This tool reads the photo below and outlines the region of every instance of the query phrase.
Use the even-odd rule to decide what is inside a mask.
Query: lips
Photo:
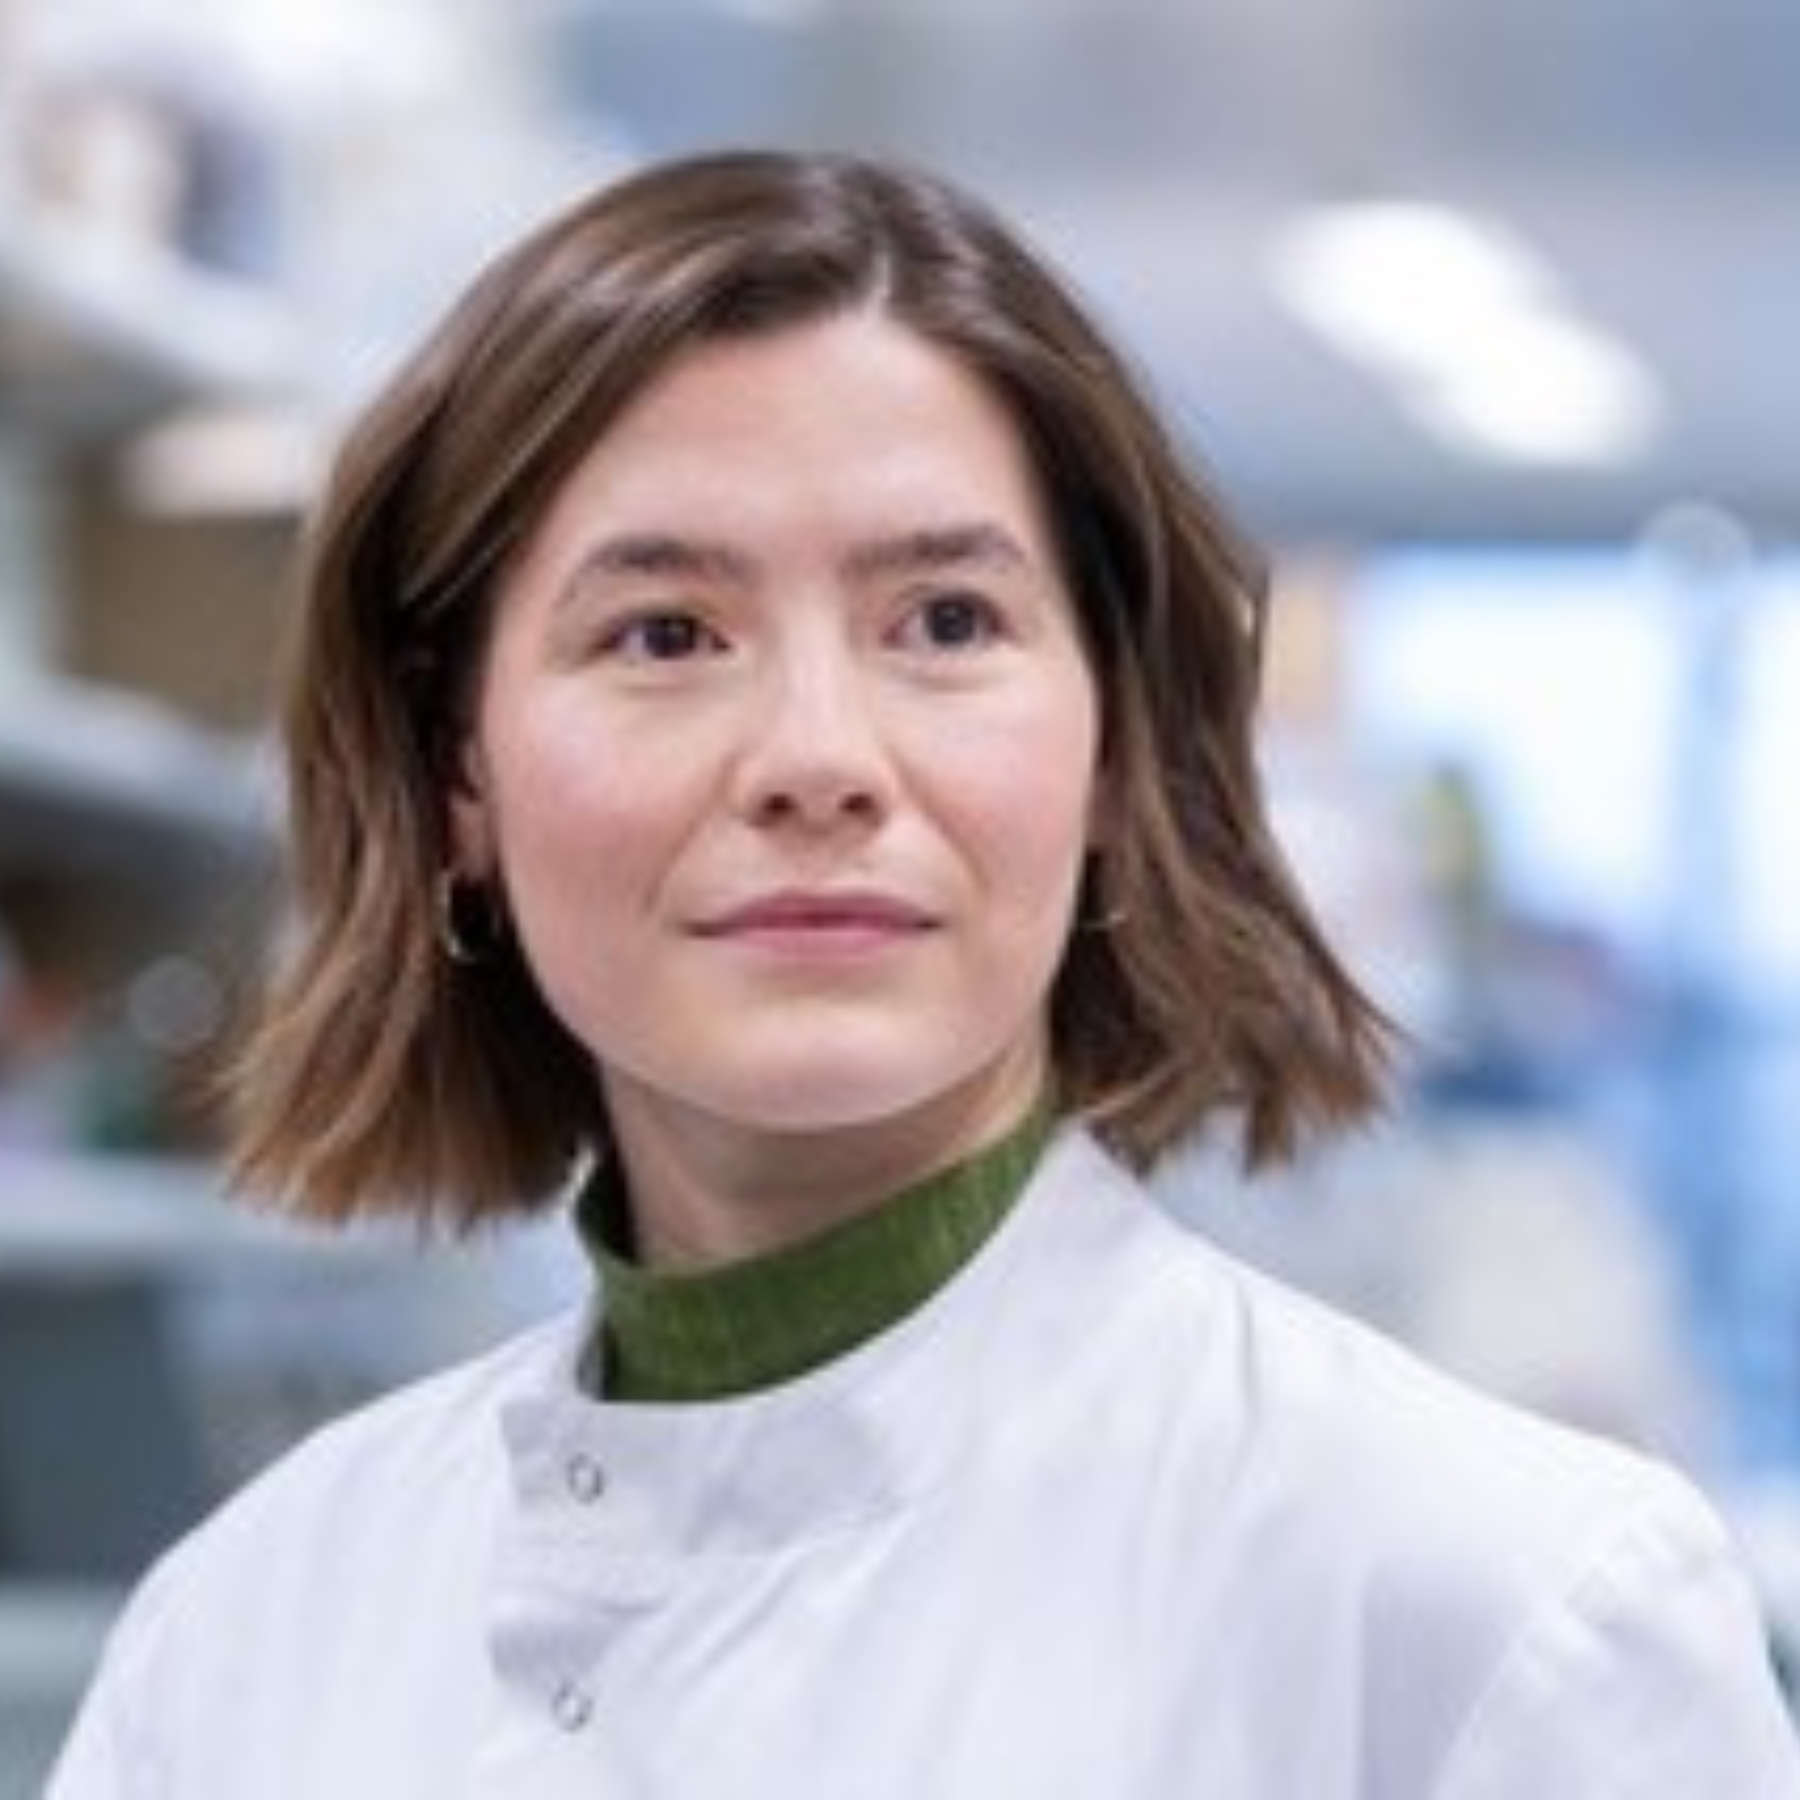
[[[930,912],[905,899],[883,893],[859,891],[784,891],[757,896],[706,915],[695,930],[703,938],[799,949],[869,948],[913,938],[936,929],[938,921]]]

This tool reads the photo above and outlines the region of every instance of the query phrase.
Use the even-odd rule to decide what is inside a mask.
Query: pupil
[[[932,634],[938,642],[946,644],[962,644],[971,641],[976,634],[978,623],[976,609],[967,600],[944,600],[934,603],[931,620]]]
[[[677,615],[651,618],[645,625],[646,647],[651,655],[657,657],[679,657],[692,653],[698,640],[694,621]]]

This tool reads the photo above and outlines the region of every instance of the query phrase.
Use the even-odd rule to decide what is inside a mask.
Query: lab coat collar
[[[1145,1205],[1141,1189],[1078,1128],[1061,1129],[1010,1217],[965,1268],[911,1317],[853,1353],[776,1389],[718,1402],[670,1405],[596,1401],[582,1392],[575,1374],[580,1348],[594,1328],[592,1316],[571,1322],[547,1343],[533,1387],[503,1409],[502,1426],[512,1474],[517,1542],[542,1571],[564,1553],[632,1572],[631,1585],[656,1590],[688,1558],[764,1553],[871,1522],[918,1501],[978,1466],[998,1422],[1017,1417],[1070,1350],[1072,1328],[1104,1274],[1095,1264],[1117,1240],[1121,1217]]]

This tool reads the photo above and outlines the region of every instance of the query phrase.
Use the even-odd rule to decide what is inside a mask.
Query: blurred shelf
[[[111,1583],[0,1581],[0,1795],[40,1794],[124,1600],[123,1590]]]
[[[217,1176],[204,1164],[171,1159],[0,1148],[0,1280],[48,1275],[86,1278],[179,1272],[193,1268],[197,1259],[288,1244],[292,1230],[227,1208],[219,1198]]]
[[[226,1199],[218,1172],[205,1161],[147,1155],[103,1154],[0,1146],[0,1284],[10,1280],[176,1279],[209,1273],[230,1262],[274,1262],[290,1272],[306,1263],[340,1272],[418,1266],[423,1252],[417,1235],[374,1229],[351,1235],[327,1234]]]
[[[82,441],[126,431],[186,400],[237,392],[265,391],[286,385],[295,366],[295,336],[283,307],[264,289],[209,273],[169,253],[125,247],[95,232],[17,217],[0,220],[0,389],[9,423],[48,437]]]
[[[0,873],[23,867],[116,880],[125,885],[168,881],[195,867],[210,873],[225,865],[261,862],[272,852],[274,808],[271,783],[252,743],[200,728],[166,707],[130,694],[39,674],[0,683]]]
[[[0,1580],[0,1711],[23,1704],[70,1703],[87,1681],[125,1596],[115,1584]]]

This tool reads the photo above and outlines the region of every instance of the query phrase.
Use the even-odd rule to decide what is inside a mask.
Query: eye
[[[677,662],[708,654],[715,654],[726,648],[723,637],[702,619],[687,611],[668,609],[643,612],[625,620],[608,632],[602,644],[606,653],[630,662],[647,663]]]
[[[956,651],[979,647],[1001,636],[1003,621],[997,606],[979,594],[956,592],[932,596],[916,607],[903,623],[901,637],[907,644],[932,651]]]

